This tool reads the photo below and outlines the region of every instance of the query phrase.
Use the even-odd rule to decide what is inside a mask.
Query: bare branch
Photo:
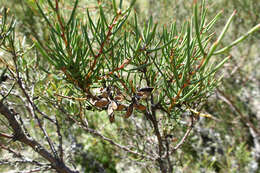
[[[10,111],[1,101],[0,104],[0,112],[8,121],[14,132],[13,139],[14,141],[17,140],[31,147],[34,151],[38,153],[44,158],[50,162],[52,166],[57,172],[62,173],[76,173],[76,171],[73,171],[65,165],[65,164],[55,157],[50,153],[41,145],[36,141],[30,137],[30,138],[25,135],[20,125],[16,119],[15,116],[15,114]]]
[[[30,98],[30,97],[26,91],[23,85],[22,80],[20,77],[19,73],[19,69],[17,65],[17,60],[19,56],[17,54],[14,45],[14,39],[11,45],[12,47],[12,52],[11,52],[13,56],[13,61],[15,65],[16,74],[17,78],[16,79],[19,86],[27,100],[30,104],[33,110],[30,112],[32,113],[34,118],[36,119],[39,126],[45,137],[46,138],[49,145],[52,151],[56,158],[57,156],[58,158],[57,152],[55,148],[53,143],[49,137],[45,129],[44,129],[40,120],[36,113],[34,112],[35,110],[41,114],[46,117],[48,117],[47,120],[48,118],[51,122],[55,122],[52,120],[47,116],[43,115],[41,111],[38,108],[33,102]]]
[[[191,121],[188,128],[186,132],[182,138],[179,142],[175,147],[171,149],[170,154],[170,155],[183,145],[186,140],[188,137],[193,127],[194,123],[194,118],[192,114],[191,115],[190,117]]]
[[[242,113],[239,109],[228,96],[226,96],[224,92],[223,92],[218,89],[217,90],[219,94],[220,95],[218,95],[220,99],[230,106],[232,109],[233,110],[239,115],[243,123],[248,127],[254,131],[254,133],[258,134],[259,136],[260,134],[260,132],[259,131],[249,119],[249,118]]]
[[[63,142],[62,135],[60,130],[60,126],[57,118],[57,116],[55,122],[56,120],[56,127],[59,140],[59,148],[58,146],[59,152],[59,157],[62,162],[63,160],[63,154],[64,156],[63,151]]]
[[[38,166],[42,166],[40,167],[45,166],[43,167],[49,166],[49,165],[42,163],[39,162],[34,160],[29,159],[25,157],[19,152],[17,152],[12,149],[11,149],[8,147],[1,144],[0,145],[0,149],[1,147],[4,151],[5,150],[14,155],[14,157],[21,159],[21,160],[14,161],[14,162],[19,163],[28,163],[33,164]],[[11,163],[9,160],[7,164],[10,163]]]

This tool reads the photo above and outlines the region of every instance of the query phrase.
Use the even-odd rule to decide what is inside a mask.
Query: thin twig
[[[20,88],[27,99],[28,103],[29,102],[33,109],[32,114],[33,112],[33,115],[37,121],[38,124],[45,137],[46,138],[49,145],[53,153],[56,157],[58,157],[57,152],[53,144],[53,143],[49,137],[45,129],[44,129],[40,120],[36,113],[34,113],[35,109],[37,112],[40,112],[36,105],[34,104],[30,98],[30,97],[23,86],[23,84],[19,74],[19,69],[17,65],[17,62],[18,56],[15,50],[14,44],[14,40],[11,45],[12,46],[12,50],[13,60],[15,67],[17,78],[17,82]]]
[[[217,90],[219,94],[219,98],[222,100],[232,108],[232,110],[234,110],[240,117],[243,123],[250,128],[257,134],[260,135],[260,132],[259,131],[254,125],[240,110],[228,96],[223,92],[217,88]]]
[[[166,145],[166,157],[168,164],[169,169],[168,172],[173,172],[172,168],[173,170],[173,168],[170,157],[169,146],[169,142],[167,138],[165,139]]]
[[[191,115],[190,117],[191,121],[188,128],[186,132],[182,138],[179,142],[175,147],[171,149],[170,154],[171,155],[173,153],[182,146],[188,137],[193,127],[194,123],[194,118],[192,114]]]
[[[59,153],[59,157],[62,162],[63,162],[63,154],[64,156],[63,151],[63,140],[62,135],[60,129],[59,120],[58,122],[57,116],[55,116],[56,120],[55,119],[56,123],[56,127],[59,141],[59,147],[58,145]]]
[[[19,152],[13,151],[15,150],[8,148],[10,147],[5,146],[2,144],[0,144],[0,148],[7,151],[12,154],[13,154],[14,157],[21,159],[22,160],[14,161],[18,163],[18,162],[21,163],[27,163],[34,164],[38,166],[46,166],[46,164],[41,163],[35,160],[31,160],[26,158]]]
[[[13,136],[3,133],[0,133],[0,137],[9,138],[9,139],[13,138]],[[0,145],[1,145],[1,144],[0,143]]]
[[[138,156],[142,158],[145,158],[149,160],[155,161],[157,159],[148,155],[145,155],[136,151],[134,151],[125,146],[119,144],[115,142],[111,139],[104,136],[100,133],[93,129],[86,127],[82,126],[83,128],[83,129],[92,134],[99,137],[104,140],[117,147],[127,152]]]

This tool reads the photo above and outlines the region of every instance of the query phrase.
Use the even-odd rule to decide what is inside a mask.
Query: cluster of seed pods
[[[114,111],[126,111],[124,115],[125,118],[129,118],[133,113],[134,109],[136,109],[140,111],[146,111],[147,107],[140,103],[140,100],[147,99],[150,95],[152,92],[154,88],[150,87],[146,87],[138,89],[137,91],[132,97],[130,104],[125,104],[125,96],[120,92],[118,88],[114,87],[108,87],[100,89],[101,94],[97,97],[98,99],[92,104],[97,107],[102,109],[106,109],[111,123],[115,121]]]

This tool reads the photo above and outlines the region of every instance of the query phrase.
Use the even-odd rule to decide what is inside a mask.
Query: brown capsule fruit
[[[126,109],[126,106],[122,104],[118,104],[118,106],[116,110],[118,111],[122,111]]]
[[[109,102],[106,98],[102,98],[102,99],[96,101],[94,104],[96,107],[103,108],[107,106]]]
[[[118,95],[114,97],[114,100],[118,101],[122,101],[123,100],[123,96],[122,95]]]
[[[150,87],[146,87],[144,88],[140,88],[136,94],[136,98],[141,99],[145,99],[150,96],[152,91],[153,91],[154,88]]]
[[[133,111],[133,104],[129,104],[131,105],[129,106],[125,115],[125,118],[128,118],[132,115]]]
[[[106,98],[108,97],[108,95],[107,91],[103,91],[105,92],[102,92],[101,97]]]
[[[109,119],[110,123],[113,123],[115,120],[114,113],[113,113],[109,115]]]
[[[144,105],[140,104],[134,104],[134,108],[135,108],[140,111],[145,111],[146,109],[146,107]]]

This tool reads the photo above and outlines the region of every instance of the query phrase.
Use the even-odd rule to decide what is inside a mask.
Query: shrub
[[[76,172],[76,163],[73,159],[74,155],[82,155],[84,159],[98,160],[108,167],[115,164],[109,159],[129,158],[148,170],[159,170],[163,172],[172,172],[176,161],[174,154],[186,141],[199,117],[215,118],[210,115],[201,113],[199,110],[214,88],[218,85],[221,78],[215,74],[231,56],[220,60],[214,59],[214,55],[226,54],[233,47],[244,40],[259,28],[258,24],[240,37],[223,48],[218,48],[236,12],[232,13],[218,37],[212,30],[215,23],[222,13],[217,14],[211,21],[207,22],[206,17],[207,11],[203,1],[198,13],[198,4],[194,3],[194,15],[179,28],[175,22],[168,27],[160,28],[151,17],[143,26],[139,24],[137,13],[131,13],[135,1],[130,3],[128,8],[122,9],[122,1],[118,3],[106,4],[99,2],[96,9],[92,14],[88,9],[85,17],[77,16],[78,6],[78,1],[76,1],[70,15],[61,10],[61,5],[67,6],[56,0],[54,4],[49,0],[44,3],[36,1],[31,8],[46,22],[49,36],[45,41],[35,37],[33,46],[29,46],[17,38],[15,30],[15,20],[8,18],[6,8],[2,12],[3,16],[1,21],[1,48],[6,52],[7,60],[3,59],[5,70],[2,71],[1,80],[3,98],[0,103],[0,112],[5,117],[0,124],[7,133],[0,133],[2,138],[20,142],[27,152],[21,154],[11,148],[19,149],[14,142],[7,146],[10,141],[4,140],[0,148],[14,155],[18,160],[7,159],[5,163],[12,167],[16,163],[33,165],[29,169],[42,170],[55,170],[59,172]],[[113,151],[113,146],[123,151],[111,157],[111,152],[105,153],[106,147]],[[97,155],[104,153],[104,157],[96,157],[88,153],[89,149]],[[27,158],[29,153],[36,154],[31,161]],[[97,142],[102,142],[104,148],[100,151]],[[113,8],[113,12],[107,12],[105,6]],[[92,165],[87,165],[87,170],[91,169]],[[35,152],[28,152],[29,147]],[[10,78],[8,83],[5,82],[6,78]],[[79,164],[83,161],[76,159]],[[94,167],[100,166],[93,163]]]

